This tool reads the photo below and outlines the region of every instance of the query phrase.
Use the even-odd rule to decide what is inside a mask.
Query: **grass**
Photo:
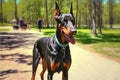
[[[13,24],[5,23],[0,23],[0,26],[11,26]]]
[[[79,29],[81,28],[77,29],[77,35],[75,37],[79,46],[83,46],[82,47],[87,49],[90,50],[94,51],[94,52],[106,55],[113,58],[120,58],[120,29],[103,29],[102,32],[103,30],[103,35],[97,35],[97,37],[95,37],[90,34],[90,30],[88,29]],[[44,34],[44,35],[49,36],[51,36],[55,34],[55,28],[49,28],[51,29],[43,28],[42,31]]]
[[[89,29],[78,29],[78,34],[75,36],[77,41],[78,41],[79,45],[82,45],[85,49],[86,47],[93,51],[97,52],[98,53],[104,54],[113,58],[120,58],[120,29],[103,29],[103,35],[97,35],[97,37],[93,37],[90,33]]]
[[[51,27],[49,28],[42,28],[42,31],[44,35],[49,36],[53,36],[54,35],[56,30],[55,27]],[[33,30],[38,30],[38,28],[36,27],[32,27]]]
[[[0,32],[5,32],[10,30],[6,28],[0,28]]]

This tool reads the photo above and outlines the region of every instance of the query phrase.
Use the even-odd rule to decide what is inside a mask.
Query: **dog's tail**
[[[40,54],[37,48],[37,41],[34,45],[33,52],[33,57],[32,62],[33,60],[32,65],[32,77],[33,79],[31,80],[34,80],[37,69],[38,63],[39,65],[40,58]]]

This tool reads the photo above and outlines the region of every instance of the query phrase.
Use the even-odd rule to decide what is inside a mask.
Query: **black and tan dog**
[[[56,72],[60,73],[58,72],[62,71],[62,80],[68,80],[68,71],[71,65],[71,56],[69,47],[68,43],[71,42],[73,44],[75,44],[75,40],[73,37],[73,35],[77,34],[76,33],[75,23],[75,19],[73,15],[72,4],[71,5],[70,13],[68,14],[61,14],[58,4],[56,3],[55,13],[54,16],[56,20],[57,24],[57,26],[55,36],[51,37],[46,37],[38,39],[35,43],[33,51],[33,62],[32,69],[33,67],[32,72],[32,80],[35,80],[35,77],[38,64],[41,58],[42,62],[42,67],[43,69],[40,75],[41,76],[41,80],[44,80],[44,74],[47,68],[48,71],[47,80],[53,80],[52,78],[54,73]]]

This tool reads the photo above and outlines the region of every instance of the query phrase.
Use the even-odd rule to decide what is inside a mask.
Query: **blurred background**
[[[55,6],[55,1],[58,2],[59,5],[61,10],[61,13],[69,13],[71,1],[73,4],[74,15],[76,19],[76,23],[77,27],[83,26],[87,26],[92,27],[92,26],[95,22],[95,25],[108,27],[112,28],[113,27],[119,27],[120,23],[120,14],[119,16],[120,10],[120,0],[0,0],[0,25],[7,23],[11,23],[11,20],[15,18],[16,18],[18,22],[19,19],[23,19],[26,23],[29,18],[34,26],[34,24],[36,24],[37,19],[40,18],[43,20],[43,25],[47,27],[54,26],[55,24],[54,15],[53,17]]]

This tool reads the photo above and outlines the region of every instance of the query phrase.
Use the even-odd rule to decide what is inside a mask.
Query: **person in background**
[[[15,19],[12,20],[13,25],[13,29],[18,30],[19,28],[17,22],[17,20]]]
[[[20,27],[22,31],[24,28],[24,22],[21,17],[20,22]]]
[[[42,25],[42,20],[39,18],[38,17],[37,24],[38,28],[41,33]]]
[[[31,26],[31,22],[30,18],[28,18],[27,23],[28,28],[30,31]]]

